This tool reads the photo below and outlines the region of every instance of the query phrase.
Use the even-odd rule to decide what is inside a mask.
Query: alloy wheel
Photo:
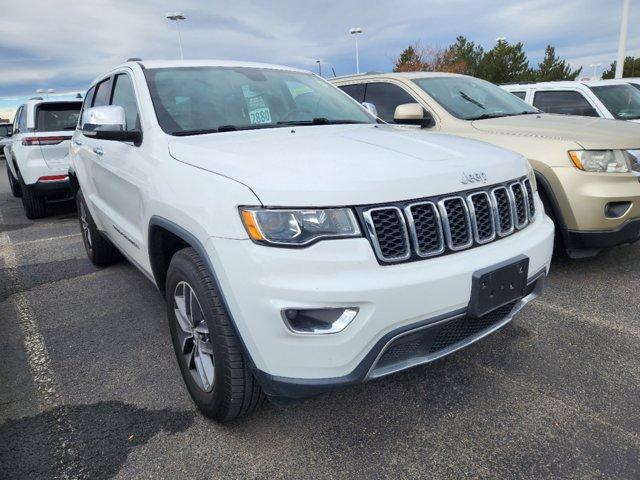
[[[92,238],[87,215],[86,208],[83,201],[80,202],[80,221],[83,235],[90,249],[92,248]]]
[[[194,290],[187,282],[182,281],[177,284],[174,293],[174,308],[178,337],[183,360],[197,385],[202,391],[209,392],[213,389],[215,376],[215,363],[210,333],[208,329],[202,308]]]

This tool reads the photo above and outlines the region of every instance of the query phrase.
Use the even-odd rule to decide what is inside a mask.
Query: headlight
[[[589,172],[626,173],[631,171],[631,166],[637,161],[635,156],[630,151],[624,150],[581,150],[577,151],[570,151],[569,154],[572,161],[575,166],[580,169]]]
[[[241,208],[240,211],[243,222],[251,239],[257,242],[275,245],[290,246],[303,246],[323,238],[344,238],[361,236],[360,230],[353,211],[347,208],[315,209],[279,209]]]

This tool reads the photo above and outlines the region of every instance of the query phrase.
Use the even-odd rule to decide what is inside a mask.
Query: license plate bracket
[[[471,297],[468,308],[468,314],[474,317],[480,317],[496,309],[525,296],[527,284],[529,264],[529,258],[524,255],[520,255],[514,258],[481,270],[476,271],[473,275]]]

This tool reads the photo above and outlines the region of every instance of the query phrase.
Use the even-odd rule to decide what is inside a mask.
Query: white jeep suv
[[[178,362],[189,392],[202,413],[222,421],[250,412],[266,397],[303,398],[335,388],[379,377],[442,357],[479,339],[507,324],[520,308],[539,293],[552,255],[553,223],[543,214],[530,164],[520,155],[479,142],[441,134],[425,135],[378,123],[363,107],[335,87],[309,72],[271,65],[215,61],[129,61],[96,80],[87,94],[81,122],[71,145],[70,180],[76,192],[81,229],[89,259],[101,266],[117,259],[120,251],[166,295],[170,329]]]
[[[33,99],[20,106],[15,114],[13,127],[7,144],[4,148],[8,178],[12,193],[16,197],[21,197],[26,217],[30,219],[40,218],[46,215],[46,200],[69,197],[71,192],[68,181],[69,149],[71,136],[77,125],[82,101],[66,101]]]

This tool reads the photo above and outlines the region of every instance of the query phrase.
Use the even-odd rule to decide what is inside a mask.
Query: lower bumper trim
[[[617,229],[597,231],[584,231],[568,230],[565,241],[568,249],[576,250],[585,249],[599,249],[613,247],[625,244],[634,243],[640,239],[640,218],[635,218],[627,221]]]
[[[546,272],[542,270],[532,277],[528,284],[526,296],[479,319],[472,319],[467,323],[466,309],[452,312],[411,325],[400,328],[382,337],[355,369],[347,375],[341,377],[314,379],[290,378],[275,376],[259,370],[253,372],[267,396],[278,398],[297,399],[307,398],[340,388],[381,377],[436,360],[472,344],[489,335],[509,323],[524,306],[542,293]],[[396,345],[402,347],[404,343],[409,343],[412,349],[393,352]]]

